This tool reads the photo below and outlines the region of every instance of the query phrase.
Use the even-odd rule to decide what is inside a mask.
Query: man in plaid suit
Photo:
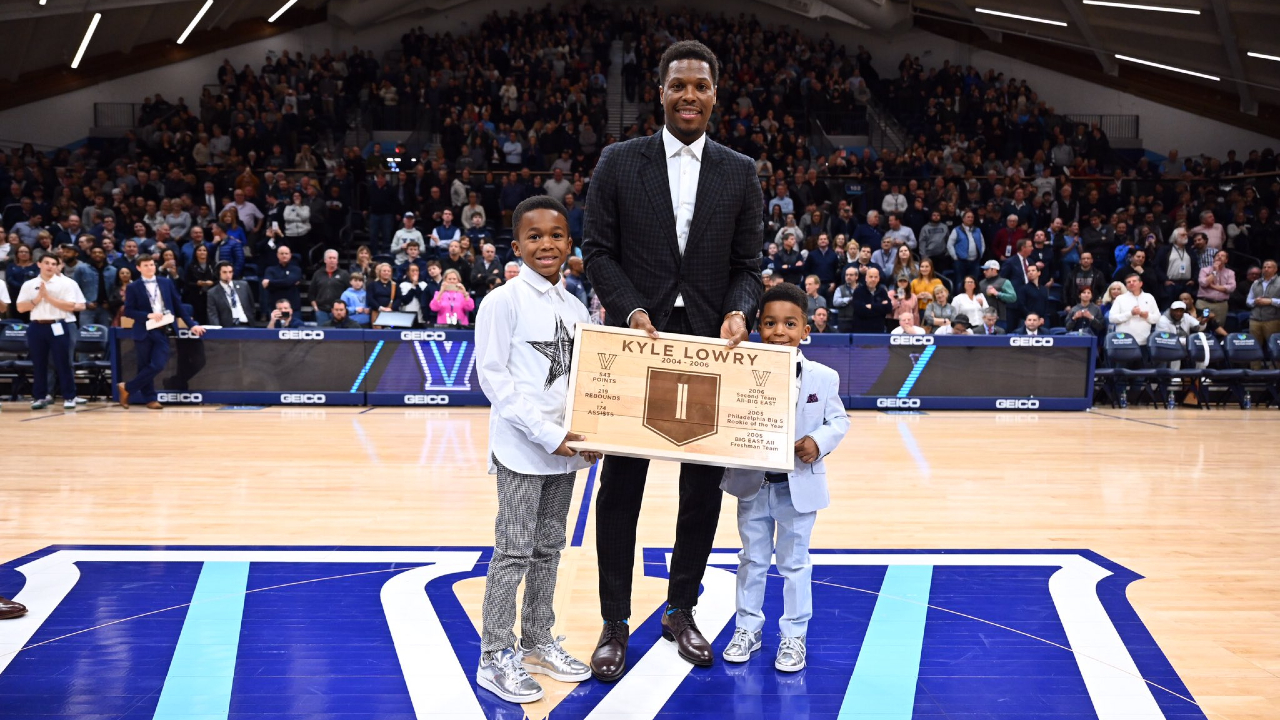
[[[643,330],[656,338],[658,331],[723,338],[731,347],[746,339],[762,290],[760,271],[763,206],[753,160],[707,138],[706,129],[715,104],[719,62],[706,46],[693,40],[671,44],[658,63],[666,127],[658,134],[605,147],[589,188],[583,247],[587,275],[603,305],[608,323]],[[619,679],[625,668],[637,523],[648,469],[648,460],[612,456],[605,458],[597,498],[597,543],[601,605],[604,627],[591,662],[594,675],[605,682]],[[681,465],[676,539],[671,562],[667,608],[662,621],[664,637],[677,643],[680,656],[699,666],[712,665],[711,647],[693,622],[693,612],[720,513],[722,468],[685,463]]]

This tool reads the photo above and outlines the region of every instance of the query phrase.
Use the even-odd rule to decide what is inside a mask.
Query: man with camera
[[[294,314],[291,302],[286,298],[281,298],[276,301],[275,308],[270,314],[267,329],[290,329],[302,327],[301,319]]]

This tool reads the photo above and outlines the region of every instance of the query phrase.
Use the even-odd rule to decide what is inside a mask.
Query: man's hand
[[[278,322],[281,318],[281,311],[278,309],[272,311],[270,315],[270,320],[274,322]]]
[[[811,436],[806,436],[795,442],[794,447],[795,452],[801,461],[810,464],[817,461],[819,457],[819,448]]]
[[[157,312],[153,312],[148,314],[148,319],[152,321],[158,322],[164,319],[164,314]]]
[[[269,280],[264,278],[262,281],[262,286],[263,288],[267,288],[269,283]]]
[[[994,297],[999,294],[998,289],[993,286],[989,286],[987,290],[987,294]]]
[[[644,331],[649,337],[656,340],[658,337],[658,333],[651,321],[648,314],[645,310],[636,310],[631,316],[629,324],[631,329]]]
[[[190,328],[189,332],[197,337],[201,337],[205,334],[206,330],[203,326],[197,325]]]
[[[559,446],[552,454],[563,457],[572,457],[577,455],[577,451],[569,447],[567,443],[572,442],[577,442],[585,440],[585,436],[571,432],[567,432],[564,439]]]
[[[728,341],[727,347],[733,348],[750,337],[747,329],[745,320],[743,315],[739,313],[731,313],[725,316],[720,333],[720,337]]]

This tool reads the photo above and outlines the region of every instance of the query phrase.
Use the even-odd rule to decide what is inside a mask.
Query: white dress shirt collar
[[[687,146],[690,149],[694,157],[701,163],[702,156],[706,141],[706,136],[705,132],[695,141],[687,145],[673,136],[664,124],[664,126],[661,131],[665,152],[665,156],[669,158],[674,156]]]
[[[563,285],[563,274],[560,283],[553,284],[535,270],[525,263],[521,268],[518,278],[529,284],[534,290],[541,294],[544,294]]]

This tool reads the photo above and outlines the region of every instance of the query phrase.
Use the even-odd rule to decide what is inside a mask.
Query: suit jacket
[[[796,456],[789,480],[792,502],[798,512],[813,512],[827,507],[830,502],[824,459],[841,441],[849,430],[850,422],[839,393],[839,376],[835,370],[805,358],[802,362],[801,385],[797,400],[795,420],[795,439],[799,440],[807,436],[812,437],[819,447],[819,459],[811,464],[805,463]],[[720,489],[745,500],[753,499],[758,492],[764,479],[764,470],[726,469]]]
[[[984,324],[982,325],[971,329],[971,331],[974,335],[997,336],[1006,334],[1005,330],[997,325],[992,327],[991,332],[988,332]]]
[[[224,327],[231,327],[234,322],[233,313],[225,292],[220,283],[207,291],[207,313],[210,324],[218,325]],[[256,315],[251,291],[247,283],[242,280],[233,280],[232,284],[239,302],[245,313],[246,318],[250,323]]]
[[[141,340],[146,338],[148,316],[153,312],[150,298],[147,293],[143,281],[140,279],[126,286],[125,301],[123,315],[134,320],[134,327],[124,330],[133,340]],[[197,324],[183,304],[177,288],[169,278],[156,275],[157,288],[165,308],[186,323],[189,328]]]
[[[677,296],[682,294],[689,322],[696,335],[717,336],[725,315],[734,310],[744,312],[750,327],[763,291],[760,270],[763,205],[753,160],[707,138],[703,153],[693,219],[683,256],[679,251],[663,139],[661,133],[608,146],[603,151],[589,187],[583,247],[587,276],[606,310],[607,323],[625,327],[632,310],[644,308],[659,331],[666,328]]]

